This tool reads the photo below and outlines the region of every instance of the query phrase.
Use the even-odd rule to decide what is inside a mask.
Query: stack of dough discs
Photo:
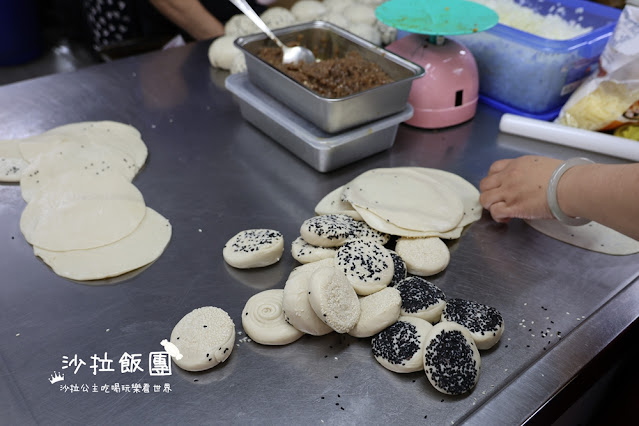
[[[134,159],[134,164],[139,170],[145,164],[148,154],[148,149],[142,139],[139,131],[134,126],[112,121],[98,121],[94,122],[84,122],[72,123],[57,127],[38,135],[23,139],[19,144],[20,150],[25,160],[31,162],[39,155],[49,150],[58,143],[72,142],[76,141],[83,142],[88,142],[113,149],[117,152],[124,152]]]
[[[335,247],[321,247],[308,244],[301,236],[293,241],[291,248],[292,257],[302,264],[316,262],[325,259],[335,257],[337,248]]]
[[[378,216],[384,221],[401,228],[418,231],[427,231],[446,232],[457,227],[463,216],[464,209],[461,199],[447,186],[438,180],[409,168],[392,168],[388,169],[376,169],[363,173],[346,185],[342,193],[342,199],[348,201],[358,212],[367,211]]]
[[[423,370],[423,352],[424,343],[433,326],[426,321],[415,317],[408,317],[400,316],[397,322],[382,331],[373,337],[372,342],[372,351],[375,358],[381,365],[391,371],[399,373],[408,373]]]
[[[242,312],[242,325],[245,331],[250,338],[259,343],[266,345],[284,345],[292,342],[300,338],[304,333],[300,331],[288,323],[285,319],[282,307],[282,301],[284,290],[280,289],[273,289],[263,291],[252,296],[247,302]]]
[[[235,340],[235,326],[229,315],[220,308],[208,306],[196,309],[184,316],[176,325],[171,333],[170,342],[178,348],[182,357],[173,357],[174,362],[181,368],[188,371],[202,371],[213,367],[226,360],[230,355],[233,349]]]
[[[395,251],[405,262],[407,267],[408,273],[421,276],[432,276],[444,270],[448,265],[450,261],[450,251],[444,242],[439,237],[415,238],[406,238],[402,237],[396,241]]]
[[[353,237],[355,228],[357,227],[356,221],[351,216],[340,214],[331,214],[312,217],[304,221],[300,228],[300,236],[308,243],[316,246],[325,247],[338,247],[344,244],[348,239]]]
[[[293,270],[285,284],[282,305],[286,321],[297,329],[305,333],[318,336],[328,334],[334,330],[326,324],[317,316],[310,303],[309,296],[309,285],[312,274],[321,267],[333,267],[334,262],[332,258],[305,264]]]
[[[355,327],[347,333],[358,338],[370,337],[380,332],[397,321],[400,315],[402,301],[401,296],[398,290],[391,287],[387,287],[377,292],[359,299],[361,312],[359,319]]]
[[[387,287],[393,278],[394,270],[392,257],[387,249],[381,245],[371,241],[355,239],[347,242],[337,250],[336,259],[336,265],[337,273],[343,275],[359,295],[368,295]]]
[[[497,309],[477,302],[455,298],[447,301],[441,316],[441,321],[454,322],[460,324],[466,328],[470,333],[476,344],[478,349],[482,350],[489,349],[499,341],[504,330],[504,322],[502,316]]]
[[[96,175],[79,171],[70,171],[51,179],[40,191],[36,197],[25,207],[20,220],[20,228],[29,244],[51,251],[63,251],[95,248],[115,242],[132,233],[139,225],[146,213],[146,207],[141,192],[119,173],[107,173]]]
[[[420,318],[433,323],[438,322],[446,303],[445,293],[439,288],[433,284],[422,278],[410,276],[403,280],[395,287],[399,290],[402,300],[402,305],[401,314],[404,316],[412,316]]]
[[[34,246],[34,254],[39,257],[52,268],[55,273],[66,278],[83,281],[95,280],[118,276],[150,264],[159,258],[170,241],[172,230],[169,221],[152,209],[147,207],[145,216],[138,227],[130,234],[115,242],[102,246],[86,250],[52,251]]]
[[[226,243],[223,249],[223,257],[226,262],[233,267],[242,269],[262,267],[270,265],[279,261],[284,249],[284,240],[282,234],[277,231],[269,229],[251,229],[239,232]]]
[[[448,322],[441,322],[433,327],[424,344],[424,369],[429,381],[439,391],[447,394],[458,395],[470,391],[476,384],[479,378],[481,362],[479,352],[469,332],[462,326],[456,323]]]
[[[312,274],[309,286],[309,300],[312,308],[318,317],[335,331],[339,333],[346,333],[352,329],[357,323],[359,319],[361,310],[360,303],[353,287],[336,272],[334,267],[321,267]]]

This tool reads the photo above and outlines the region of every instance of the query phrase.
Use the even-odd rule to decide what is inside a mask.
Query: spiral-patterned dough
[[[253,340],[261,344],[268,345],[284,345],[295,341],[305,334],[298,330],[286,322],[282,307],[283,293],[283,289],[271,289],[256,294],[247,301],[242,313],[242,325],[247,335]]]

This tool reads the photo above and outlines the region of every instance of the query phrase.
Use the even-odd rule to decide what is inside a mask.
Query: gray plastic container
[[[297,113],[328,133],[334,133],[400,112],[405,109],[413,80],[424,75],[424,68],[375,45],[343,29],[324,21],[314,21],[273,31],[284,43],[297,42],[313,51],[318,60],[344,56],[349,51],[357,51],[363,58],[379,65],[394,81],[378,87],[343,98],[325,98],[308,89],[269,64],[256,55],[263,46],[276,46],[265,34],[256,34],[235,39],[235,45],[245,54],[248,76],[253,83]]]
[[[292,111],[262,91],[251,83],[246,73],[230,75],[225,82],[227,89],[234,94],[239,103],[241,112],[244,118],[315,169],[321,172],[327,172],[392,147],[394,143],[397,130],[400,123],[411,118],[413,114],[413,108],[408,104],[404,104],[404,109],[400,112],[338,134],[328,134]]]

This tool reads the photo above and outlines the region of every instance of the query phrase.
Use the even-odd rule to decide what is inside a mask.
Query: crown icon
[[[51,384],[55,384],[56,383],[64,380],[64,374],[59,373],[60,372],[54,372],[50,377],[49,379],[48,379]]]

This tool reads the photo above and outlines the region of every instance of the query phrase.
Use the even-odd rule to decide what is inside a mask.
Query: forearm
[[[196,40],[204,40],[220,36],[224,34],[224,25],[216,18],[201,4],[199,0],[150,0],[154,7],[170,20],[183,29]]]
[[[639,164],[610,165],[602,164],[575,166],[565,173],[559,182],[557,190],[558,203],[564,213],[573,217],[585,217],[617,230],[636,239],[639,239]]]

